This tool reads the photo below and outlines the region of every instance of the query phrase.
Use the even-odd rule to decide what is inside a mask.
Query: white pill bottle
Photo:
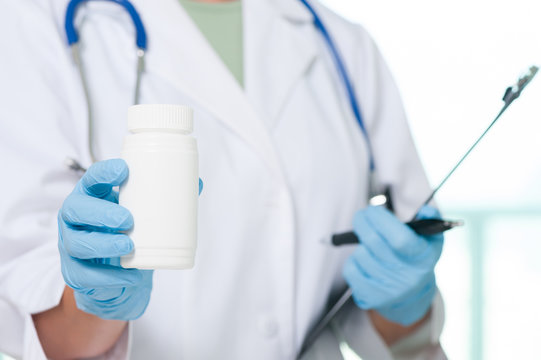
[[[134,220],[134,227],[128,234],[135,244],[134,251],[128,255],[121,257],[121,266],[125,268],[152,269],[188,269],[193,267],[196,248],[197,226],[197,211],[199,187],[197,142],[191,135],[193,128],[193,111],[190,107],[175,105],[136,105],[128,108],[128,128],[130,133],[125,137],[121,156],[127,163],[130,175],[120,188],[119,204],[125,207],[132,213]]]

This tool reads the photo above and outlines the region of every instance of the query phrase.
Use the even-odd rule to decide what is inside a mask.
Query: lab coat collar
[[[313,17],[312,15],[303,4],[301,4],[299,0],[272,0],[273,4],[282,15],[285,18],[291,21],[299,23],[313,22]]]
[[[288,90],[298,81],[316,54],[315,47],[299,33],[299,27],[309,23],[310,14],[299,7],[295,0],[243,0],[245,55],[245,90],[240,86],[177,0],[134,0],[147,30],[148,46],[146,73],[169,83],[210,113],[241,138],[258,154],[269,168],[271,174],[284,180],[279,160],[266,124],[265,116],[274,117],[287,99]],[[142,102],[145,102],[145,81],[143,77]]]
[[[293,93],[295,86],[302,81],[306,71],[317,57],[317,33],[312,23],[312,16],[304,6],[297,0],[244,0],[244,22],[245,70],[246,78],[245,89],[250,101],[256,108],[270,129],[274,127]]]

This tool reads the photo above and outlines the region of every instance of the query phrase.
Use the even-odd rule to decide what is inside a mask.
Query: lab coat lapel
[[[316,58],[317,52],[317,33],[314,29],[312,16],[299,1],[291,0],[243,0],[245,35],[244,41],[245,51],[245,87],[249,98],[270,127],[274,126],[294,88],[305,74],[307,70]]]
[[[273,174],[283,178],[281,169],[267,129],[242,89],[177,0],[135,0],[136,6],[140,12],[147,30],[148,42],[148,51],[146,65],[146,73],[154,75],[168,82],[224,123],[231,130],[251,146],[262,158]],[[144,99],[144,82],[143,84],[143,101]]]

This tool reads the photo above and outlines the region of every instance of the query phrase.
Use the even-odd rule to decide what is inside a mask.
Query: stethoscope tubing
[[[330,33],[324,24],[319,15],[309,1],[305,0],[299,0],[308,10],[312,14],[314,26],[321,34],[332,56],[337,71],[344,86],[352,112],[362,132],[367,143],[369,154],[369,161],[370,171],[375,171],[375,164],[372,147],[370,143],[369,135],[363,119],[355,89],[351,81],[343,58]]]
[[[136,44],[137,48],[146,51],[147,47],[147,37],[144,25],[139,14],[132,3],[127,0],[71,0],[68,4],[65,16],[65,28],[68,45],[71,46],[79,42],[79,36],[74,23],[78,8],[81,4],[92,1],[113,2],[123,7],[130,16],[134,25],[136,32]]]
[[[136,73],[136,83],[133,98],[133,104],[138,104],[140,97],[141,79],[144,72],[145,64],[145,55],[147,47],[147,37],[144,25],[139,14],[131,2],[127,0],[71,0],[68,5],[65,17],[65,27],[67,42],[72,51],[72,55],[80,76],[84,94],[87,104],[88,142],[88,147],[91,163],[96,162],[96,156],[94,152],[94,126],[91,96],[79,46],[79,36],[75,24],[75,18],[78,9],[81,4],[91,1],[113,2],[123,7],[131,17],[136,33],[136,37],[135,41],[137,49],[136,54],[137,58]],[[84,169],[75,159],[68,159],[78,169]]]

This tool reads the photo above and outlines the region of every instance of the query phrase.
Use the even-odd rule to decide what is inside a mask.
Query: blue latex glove
[[[66,199],[58,215],[59,233],[59,247],[62,271],[66,284],[74,289],[75,299],[79,309],[105,319],[134,320],[143,314],[150,299],[153,271],[120,268],[120,256],[130,253],[133,249],[133,242],[124,232],[133,227],[133,218],[129,211],[118,204],[118,193],[112,188],[121,184],[128,177],[128,168],[124,160],[114,159],[96,163],[91,166],[78,183],[73,191]]]
[[[443,243],[443,235],[420,236],[396,218],[393,214],[383,207],[370,207],[356,213],[354,220],[354,231],[362,242],[348,259],[343,268],[343,274],[352,291],[355,302],[361,309],[373,309],[390,321],[407,326],[421,319],[430,308],[436,289],[434,268],[441,254]],[[418,214],[418,219],[440,217],[439,212],[434,208],[425,205]]]

